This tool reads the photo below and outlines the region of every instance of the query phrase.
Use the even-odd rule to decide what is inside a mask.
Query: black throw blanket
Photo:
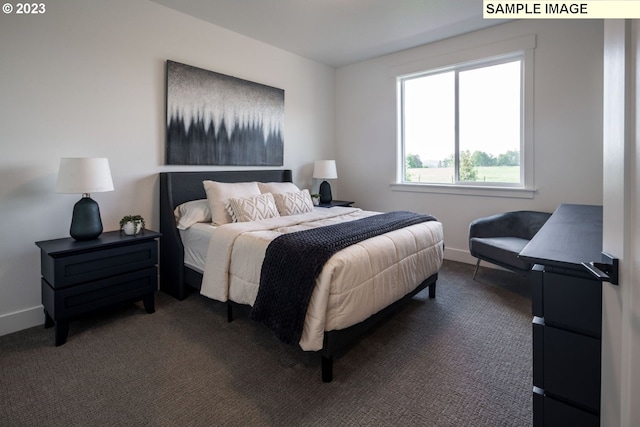
[[[403,211],[394,211],[347,222],[282,235],[273,240],[267,248],[261,271],[260,284],[257,296],[249,317],[254,320],[264,324],[272,330],[281,341],[288,344],[294,344],[300,341],[307,309],[317,278],[326,262],[335,253],[348,246],[378,235],[422,222],[437,220],[432,216]]]

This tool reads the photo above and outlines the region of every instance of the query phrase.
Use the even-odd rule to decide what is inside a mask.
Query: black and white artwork
[[[167,105],[166,164],[181,165],[230,165],[253,166],[283,166],[284,90],[167,60]]]

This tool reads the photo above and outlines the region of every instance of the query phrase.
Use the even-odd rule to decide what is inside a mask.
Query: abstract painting
[[[283,166],[284,90],[187,65],[167,60],[166,81],[166,103],[167,123],[166,146],[166,164],[177,165],[229,165],[252,166]]]

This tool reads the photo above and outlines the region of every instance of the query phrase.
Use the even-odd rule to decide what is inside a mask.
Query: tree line
[[[468,150],[460,152],[460,157],[461,163],[466,163],[470,166],[474,167],[495,166],[520,166],[520,152],[512,150],[497,156],[492,155],[482,151],[475,151],[472,153]],[[406,161],[407,168],[425,168],[430,166],[424,164],[418,154],[407,154]],[[438,161],[438,168],[454,167],[455,163],[454,158],[454,153],[446,158]]]

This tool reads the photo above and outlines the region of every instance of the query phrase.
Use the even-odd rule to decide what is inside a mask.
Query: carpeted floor
[[[327,384],[321,382],[319,356],[280,343],[268,330],[242,316],[227,324],[225,306],[195,294],[181,302],[158,292],[156,313],[147,315],[139,303],[71,322],[67,344],[55,348],[52,329],[37,327],[0,337],[0,426],[324,426],[531,426],[532,410],[530,285],[515,274],[481,267],[477,281],[471,281],[474,266],[447,261],[440,273],[436,299],[428,299],[426,290],[416,296],[407,306],[334,361],[334,382]]]

